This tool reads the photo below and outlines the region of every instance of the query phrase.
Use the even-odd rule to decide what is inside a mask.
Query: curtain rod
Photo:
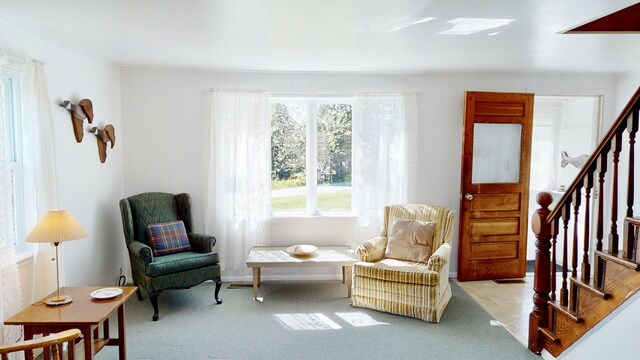
[[[355,98],[357,93],[333,93],[325,92],[327,93],[321,92],[289,92],[283,93],[273,92],[268,95],[275,97],[294,97],[301,98],[299,97],[318,98]]]
[[[8,53],[8,51],[4,48],[0,48],[0,57],[2,60],[2,64],[10,68],[13,67],[19,67],[24,65],[28,61],[32,61],[41,65],[41,66],[45,66],[44,62],[35,59],[31,59],[27,57],[18,57]]]
[[[263,93],[267,93],[267,91],[262,89],[246,89],[248,88],[240,89],[233,88],[227,89],[229,88],[209,88],[209,92],[213,93],[214,92],[234,92],[245,93],[252,92]]]

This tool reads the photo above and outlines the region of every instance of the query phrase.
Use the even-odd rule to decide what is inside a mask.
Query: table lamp
[[[39,221],[26,238],[26,242],[37,243],[53,243],[56,251],[57,296],[46,299],[45,304],[54,306],[66,304],[72,301],[71,296],[64,295],[60,295],[59,271],[58,250],[59,244],[64,241],[75,240],[83,238],[87,236],[87,234],[73,217],[65,209],[56,209],[48,211]]]

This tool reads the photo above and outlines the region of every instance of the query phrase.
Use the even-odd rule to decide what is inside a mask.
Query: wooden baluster
[[[573,278],[577,278],[578,256],[579,249],[578,248],[578,238],[579,240],[578,232],[579,214],[579,210],[581,203],[581,190],[582,184],[578,183],[572,195],[572,200],[574,212],[572,248],[572,258],[571,264],[572,268],[571,275]],[[577,285],[572,285],[570,291],[570,300],[571,304],[570,309],[575,312],[577,305]]]
[[[563,231],[564,229],[563,244],[562,267],[562,287],[560,291],[560,303],[564,306],[568,306],[568,289],[567,285],[568,267],[568,225],[571,217],[570,202],[567,202],[562,209]]]
[[[59,360],[61,359],[60,354],[60,349],[61,345],[59,345],[55,344],[51,346],[52,350],[52,356],[53,360]]]
[[[551,276],[551,300],[556,300],[556,289],[557,269],[556,271],[557,265],[557,259],[556,255],[557,251],[557,240],[559,225],[559,218],[554,218],[551,224],[552,248]]]
[[[574,206],[574,219],[572,251],[572,277],[577,277],[578,255],[578,241],[579,237],[578,234],[579,210],[581,203],[581,190],[582,184],[578,183],[572,195],[572,202]]]
[[[613,163],[612,193],[611,214],[611,229],[609,235],[609,251],[614,254],[617,254],[619,250],[619,236],[617,230],[618,206],[618,170],[619,158],[622,146],[622,132],[617,132],[612,139]]]
[[[635,142],[635,137],[638,130],[638,119],[640,111],[636,109],[628,119],[627,126],[627,130],[629,133],[629,158],[627,200],[627,206],[626,217],[633,217],[634,193],[634,183],[635,179],[634,176],[635,154],[634,148]],[[624,235],[625,241],[623,245],[623,256],[634,261],[637,259],[633,259],[634,239],[633,227],[626,223],[625,236]]]
[[[598,204],[596,232],[596,250],[601,251],[603,250],[604,222],[604,180],[607,170],[607,155],[610,147],[605,147],[597,160],[598,181],[599,185],[597,194]],[[594,273],[596,280],[596,287],[600,289],[602,285],[601,281],[602,277],[603,264],[603,260],[598,257],[596,262],[594,262]]]
[[[596,246],[596,250],[602,251],[603,247],[604,225],[604,187],[605,177],[607,170],[607,159],[608,149],[605,149],[602,153],[597,160],[598,181],[599,185],[597,196],[598,200],[598,214],[596,234],[597,241]]]
[[[536,253],[534,273],[534,290],[533,301],[534,305],[533,310],[530,315],[528,348],[533,352],[538,353],[542,350],[544,340],[539,335],[539,328],[544,328],[548,326],[549,310],[549,306],[550,260],[549,250],[551,246],[551,227],[547,220],[550,211],[548,207],[552,202],[552,195],[546,192],[542,192],[537,195],[537,202],[540,206],[533,215],[532,220],[532,229],[536,237]]]
[[[593,186],[594,173],[591,169],[587,173],[584,179],[585,195],[585,208],[584,225],[583,248],[583,255],[581,271],[582,277],[582,282],[589,282],[591,269],[589,259],[590,231],[590,216],[591,190]]]

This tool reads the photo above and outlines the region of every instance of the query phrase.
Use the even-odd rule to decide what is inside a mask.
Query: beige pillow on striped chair
[[[416,220],[412,219],[394,218],[388,234],[388,242],[384,257],[417,262],[427,263],[431,254],[434,233],[436,223]]]

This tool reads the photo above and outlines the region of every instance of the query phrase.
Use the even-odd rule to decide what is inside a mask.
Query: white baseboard
[[[545,349],[542,349],[541,354],[540,354],[543,359],[548,360],[556,360],[556,358]]]

